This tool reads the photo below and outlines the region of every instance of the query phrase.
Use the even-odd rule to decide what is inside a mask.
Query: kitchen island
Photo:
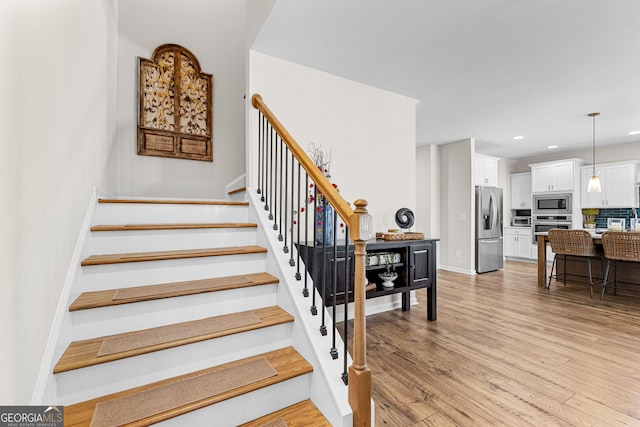
[[[586,258],[574,256],[567,256],[566,270],[571,282],[589,284],[588,264]],[[640,263],[618,261],[617,277],[619,285],[627,289],[629,285],[640,285]],[[547,260],[547,253],[546,248],[549,241],[547,232],[536,233],[538,244],[538,282],[538,286],[545,286],[548,280],[547,263],[553,260]],[[592,270],[594,281],[602,281],[603,275],[598,260],[592,263]],[[612,260],[608,280],[608,288],[612,289],[615,276],[615,261]],[[596,245],[602,245],[601,235],[591,232],[592,237]],[[557,262],[556,269],[559,275],[564,273],[564,262]],[[606,267],[607,260],[605,258],[604,262]]]

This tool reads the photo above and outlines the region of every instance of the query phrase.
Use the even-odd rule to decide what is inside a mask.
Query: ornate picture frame
[[[202,72],[198,60],[187,48],[174,44],[162,44],[153,51],[152,60],[138,57],[139,79],[139,106],[137,130],[137,154],[144,155],[206,161],[213,162],[212,145],[212,105],[213,75]]]

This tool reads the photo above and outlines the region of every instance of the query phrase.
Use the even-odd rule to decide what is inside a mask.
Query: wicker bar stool
[[[617,269],[618,261],[640,262],[640,233],[633,232],[613,231],[607,231],[602,234],[602,243],[604,251],[604,255],[607,260],[606,270],[605,271],[601,296],[601,301],[607,288],[607,282],[611,259],[615,261],[615,268],[614,290],[617,288]]]
[[[587,257],[589,272],[590,296],[593,297],[593,278],[592,273],[591,258],[600,258],[604,278],[604,262],[602,253],[594,243],[592,237],[588,231],[576,229],[551,229],[548,233],[549,241],[553,252],[555,253],[547,287],[549,291],[551,282],[553,275],[553,271],[556,266],[558,255],[564,255],[564,264],[563,283],[566,287],[566,255]]]

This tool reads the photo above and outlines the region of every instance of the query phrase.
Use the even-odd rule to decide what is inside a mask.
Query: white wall
[[[117,194],[124,195],[162,197],[225,198],[225,185],[245,172],[245,139],[244,110],[246,45],[245,38],[247,19],[244,0],[219,0],[207,2],[196,0],[127,0],[119,2],[118,25],[119,44],[118,53],[118,145],[117,149],[118,179]],[[136,155],[136,129],[137,57],[150,58],[154,49],[164,43],[175,43],[187,48],[197,57],[204,72],[213,74],[213,163],[209,162]]]
[[[247,24],[246,35],[247,56],[249,54],[249,50],[263,26],[265,21],[271,12],[277,0],[246,0],[246,20]]]
[[[4,225],[0,248],[0,270],[2,274],[2,297],[0,301],[0,379],[0,401],[3,405],[29,404],[52,322],[79,231],[94,185],[107,190],[114,187],[113,177],[109,176],[108,156],[114,142],[116,31],[116,6],[113,0],[3,0],[0,7],[0,82],[1,88],[0,115],[4,132],[0,162],[0,223]]]
[[[332,153],[332,181],[338,184],[343,197],[351,203],[358,198],[367,199],[369,213],[374,216],[374,230],[379,231],[397,227],[394,220],[396,211],[403,206],[415,210],[415,100],[252,51],[250,55],[250,94],[258,93],[304,150],[313,143]],[[247,172],[249,184],[256,186],[249,168]],[[257,120],[257,112],[253,110],[251,121]],[[255,132],[256,126],[249,126],[250,132]]]
[[[19,385],[17,375],[19,367],[17,362],[19,351],[15,347],[17,343],[17,313],[13,312],[17,299],[19,269],[17,251],[19,242],[18,238],[19,216],[14,204],[19,202],[17,179],[20,173],[17,165],[20,145],[12,142],[20,141],[20,130],[18,125],[20,118],[20,111],[12,104],[20,99],[18,87],[13,83],[19,80],[19,71],[17,67],[9,67],[6,58],[18,58],[20,54],[18,45],[12,42],[15,35],[20,33],[17,17],[20,11],[17,1],[0,3],[0,59],[0,92],[3,96],[0,100],[0,126],[4,131],[3,138],[0,138],[0,148],[3,153],[0,157],[0,194],[4,202],[0,204],[0,221],[3,225],[3,237],[0,244],[0,268],[2,272],[2,298],[0,298],[0,341],[6,344],[0,352],[0,375],[4,380],[4,387],[0,387],[0,403],[5,404],[13,404],[18,402]]]
[[[475,270],[475,251],[474,240],[475,236],[474,205],[475,189],[473,179],[474,175],[473,170],[474,162],[475,142],[472,138],[463,141],[447,144],[440,146],[440,206],[441,226],[440,259],[442,268],[472,274]]]
[[[415,225],[414,229],[419,232],[423,232],[426,236],[434,238],[440,238],[441,234],[440,229],[441,225],[440,218],[440,147],[436,145],[417,146],[416,153],[416,198]],[[438,258],[437,264],[439,267],[440,248],[437,252]]]

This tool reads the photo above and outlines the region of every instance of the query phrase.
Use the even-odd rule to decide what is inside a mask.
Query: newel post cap
[[[368,212],[366,208],[368,204],[365,200],[359,199],[354,202],[356,207],[350,227],[350,238],[355,241],[359,240],[364,241],[370,240],[374,237],[373,228],[373,218]]]

